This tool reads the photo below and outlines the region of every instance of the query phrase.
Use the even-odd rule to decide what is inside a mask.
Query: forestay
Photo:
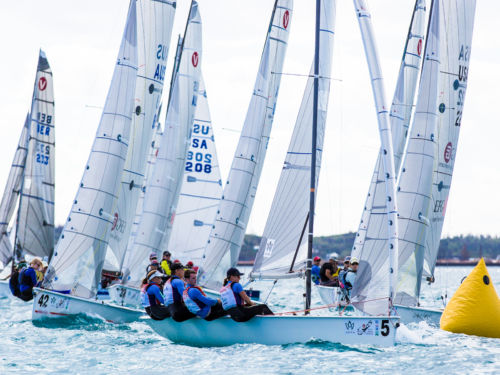
[[[152,177],[147,183],[142,216],[127,263],[128,269],[124,268],[125,278],[124,283],[133,286],[139,286],[149,259],[148,255],[152,252],[161,253],[163,240],[174,219],[185,163],[191,132],[199,88],[202,39],[202,26],[197,2],[193,1],[190,12],[183,41],[182,53],[173,85],[165,122],[165,127]]]
[[[176,1],[139,0],[137,4],[138,66],[134,105],[128,150],[121,181],[118,201],[113,216],[113,224],[110,231],[109,245],[118,261],[121,269],[124,258],[140,192],[143,184],[148,153],[157,121],[156,117],[162,94],[167,60],[176,6]]]
[[[28,112],[11,166],[11,167],[0,206],[0,231],[1,235],[0,244],[0,262],[5,266],[12,259],[13,251],[9,236],[10,232],[9,227],[16,205],[19,195],[21,187],[24,168],[26,159],[30,125],[30,116]]]
[[[254,266],[250,276],[254,278],[280,278],[301,276],[305,270],[307,258],[307,237],[305,230],[307,226],[309,207],[308,199],[310,188],[312,132],[313,120],[313,97],[314,71],[312,66],[290,143],[264,232]],[[317,119],[316,186],[319,178],[331,79],[331,67],[335,29],[336,0],[322,0],[320,13],[319,66],[319,86]]]
[[[425,0],[417,0],[415,5],[409,30],[407,37],[395,91],[390,111],[390,121],[394,150],[395,172],[399,171],[401,163],[401,158],[407,138],[421,62],[421,57],[423,50],[423,43],[425,28]],[[382,148],[379,153],[365,203],[360,223],[351,254],[353,256],[364,259],[377,269],[381,263],[386,261],[385,257],[379,257],[385,248],[387,239],[386,216],[386,200],[384,170],[381,158]]]
[[[272,126],[281,77],[283,63],[286,50],[292,13],[293,0],[276,0],[266,38],[256,81],[245,121],[218,209],[215,223],[211,231],[204,253],[204,257],[199,274],[200,283],[214,289],[219,289],[228,268],[236,264],[241,248],[260,177]]]
[[[54,123],[54,100],[52,72],[44,52],[40,50],[30,115],[30,124],[28,146],[18,213],[15,245],[21,252],[42,257],[51,257],[54,247],[54,190],[55,186],[54,167],[55,154],[54,149],[55,140]]]
[[[69,215],[62,232],[44,281],[44,287],[58,291],[69,292],[74,295],[89,298],[95,295],[100,278],[109,238],[109,231],[113,224],[113,213],[115,209],[118,191],[121,181],[121,174],[125,161],[130,133],[131,117],[134,106],[134,97],[137,69],[136,1],[131,0],[124,33],[110,87],[100,122],[88,161],[85,167],[82,179]]]
[[[442,3],[441,22],[441,39],[440,43],[441,53],[441,65],[439,74],[437,140],[435,162],[433,171],[429,218],[430,226],[426,241],[424,260],[424,275],[434,275],[434,273],[442,230],[451,183],[455,160],[467,85],[476,0],[466,0],[444,1]]]
[[[173,227],[167,247],[174,256],[184,264],[188,261],[193,261],[196,266],[200,264],[205,246],[213,224],[222,193],[222,184],[217,155],[206,90],[202,76],[201,76],[200,85],[192,131],[190,147],[186,159],[186,163]]]
[[[386,224],[388,243],[380,257],[387,257],[389,261],[385,276],[385,281],[383,285],[387,286],[376,308],[378,314],[387,313],[390,302],[394,297],[394,288],[397,276],[398,232],[396,193],[396,179],[393,152],[392,137],[388,113],[386,105],[384,84],[371,21],[371,16],[364,0],[354,0],[355,9],[359,24],[369,70],[374,98],[382,149],[381,157],[384,172],[387,212]],[[365,294],[360,294],[359,285],[365,285],[369,282],[372,271],[370,264],[361,258],[357,278],[361,281],[356,283],[352,292],[352,300],[358,303],[357,306],[363,309],[363,304],[366,299]]]

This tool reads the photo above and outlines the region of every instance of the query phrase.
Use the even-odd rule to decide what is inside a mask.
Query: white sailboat
[[[180,187],[184,172],[186,158],[190,142],[192,126],[196,108],[200,81],[200,69],[202,50],[201,18],[197,2],[193,0],[191,7],[182,44],[181,55],[174,75],[166,118],[164,131],[160,141],[160,146],[151,177],[147,182],[143,205],[143,210],[132,247],[129,249],[123,269],[124,273],[123,285],[138,289],[145,275],[150,253],[161,254],[165,236],[170,229],[175,216]]]
[[[110,87],[94,142],[74,201],[43,282],[43,289],[35,288],[36,294],[33,305],[32,318],[37,319],[79,314],[97,314],[108,321],[125,322],[137,319],[143,312],[129,309],[119,308],[94,300],[100,279],[108,242],[110,230],[113,224],[113,213],[116,204],[130,136],[131,116],[133,112],[137,69],[136,1],[132,0],[129,7],[125,29]]]
[[[395,91],[390,111],[390,120],[393,144],[395,170],[399,171],[402,157],[408,134],[408,130],[412,113],[415,93],[421,64],[425,27],[425,0],[416,0],[407,37]],[[386,206],[385,173],[382,163],[383,148],[381,148],[375,166],[357,234],[355,240],[352,251],[352,256],[361,258],[365,249],[373,249],[372,266],[378,268],[388,260],[384,257],[374,255],[382,253],[387,240],[386,217]],[[318,285],[317,289],[324,304],[338,304],[341,300],[338,288],[327,287]]]
[[[22,131],[0,207],[0,228],[2,235],[0,242],[0,260],[5,265],[11,260],[13,265],[16,260],[27,254],[47,259],[51,257],[54,246],[54,190],[55,186],[54,165],[55,124],[53,83],[52,72],[44,52],[40,49],[34,86],[31,108]],[[10,245],[9,234],[9,227],[16,205],[18,206],[16,218],[14,246]],[[0,282],[1,294],[9,296],[8,281]]]
[[[137,32],[139,44],[138,53],[138,66],[133,115],[126,161],[123,169],[121,185],[119,191],[118,199],[113,215],[113,224],[110,231],[109,246],[118,261],[120,271],[122,267],[141,189],[143,185],[146,170],[148,153],[157,122],[158,111],[163,91],[167,59],[169,50],[176,7],[176,1],[161,1],[142,0],[137,2]]]
[[[235,153],[232,164],[217,211],[215,222],[208,238],[199,272],[199,278],[200,284],[214,290],[219,291],[227,269],[235,265],[238,259],[258,185],[266,153],[275,112],[281,77],[282,68],[287,46],[292,13],[293,0],[281,0],[275,2],[270,25],[266,38],[256,81],[245,121]]]
[[[314,173],[320,169],[315,161],[321,159],[321,151],[326,115],[330,82],[330,71],[334,32],[335,0],[318,0],[316,10],[316,54],[311,77],[308,81],[282,174],[280,179],[255,266],[250,277],[267,278],[284,278],[302,275],[306,264],[308,268],[309,286],[307,301],[310,301],[310,257],[312,238],[309,238],[309,246],[302,246],[304,221],[307,223],[307,212],[313,218],[315,189],[317,178]],[[398,317],[343,317],[277,316],[257,316],[244,323],[238,323],[227,317],[208,322],[195,318],[179,324],[170,319],[159,321],[147,320],[148,324],[157,332],[175,342],[199,346],[212,346],[231,345],[237,343],[256,343],[268,345],[278,345],[301,342],[317,339],[346,344],[364,344],[393,345]],[[308,197],[310,191],[312,200],[311,205],[304,198],[305,204],[296,198],[299,207],[296,211],[281,202],[291,195]],[[283,229],[289,227],[291,219],[296,221],[293,233],[287,235]],[[306,311],[310,308],[306,301]],[[290,241],[290,236],[294,236],[294,240]]]

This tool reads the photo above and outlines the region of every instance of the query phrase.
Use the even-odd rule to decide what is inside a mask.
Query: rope
[[[327,304],[329,305],[325,305],[318,307],[300,310],[299,310],[277,313],[273,314],[278,316],[290,314],[295,315],[298,313],[306,312],[310,312],[315,310],[319,310],[327,308],[337,307],[337,304]],[[384,298],[380,298],[362,301],[365,302],[371,302],[379,300],[384,300],[389,299],[386,297],[382,297]],[[347,307],[351,305],[351,303],[347,303],[349,304],[346,304],[342,312],[343,313]]]

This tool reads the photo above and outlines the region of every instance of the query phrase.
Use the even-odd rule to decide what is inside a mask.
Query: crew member
[[[242,274],[235,268],[230,268],[227,272],[227,277],[224,281],[224,286],[220,291],[223,309],[230,314],[231,318],[237,322],[245,322],[257,315],[274,315],[267,305],[261,304],[256,305],[248,296],[239,282]],[[244,306],[245,302],[248,306]]]
[[[317,285],[320,283],[320,265],[321,259],[319,256],[315,256],[313,260],[313,265],[311,269],[311,277],[313,282]]]
[[[19,275],[19,289],[20,293],[18,297],[25,301],[29,301],[33,299],[32,289],[40,284],[43,279],[43,274],[41,274],[41,270],[43,267],[41,260],[37,258],[35,258],[30,262],[30,266],[22,271]],[[39,281],[38,274],[39,272],[42,276]]]
[[[196,316],[188,310],[184,304],[183,300],[184,284],[183,278],[184,274],[184,266],[180,262],[176,263],[174,262],[171,269],[172,275],[165,285],[164,291],[168,308],[173,319],[178,322],[181,322],[190,319]]]
[[[342,280],[341,280],[345,290],[347,290],[349,296],[350,296],[350,292],[354,285],[358,268],[359,262],[357,258],[356,257],[352,257],[350,261],[350,267],[348,271],[342,274]]]
[[[162,320],[170,316],[170,313],[168,309],[165,305],[165,299],[161,291],[161,282],[164,275],[160,272],[156,270],[157,271],[150,271],[147,277],[149,283],[145,286],[145,292],[148,300],[143,300],[143,305],[146,311],[150,315],[152,319],[157,320]],[[149,302],[149,312],[146,308]]]
[[[155,259],[154,258],[148,266],[147,265],[146,273],[150,273],[148,272],[159,270],[161,273],[160,266],[159,262]]]
[[[208,321],[211,321],[226,315],[228,315],[223,308],[220,300],[207,297],[200,286],[196,286],[197,274],[195,270],[189,270],[185,272],[187,284],[183,294],[183,301],[190,312]]]
[[[324,263],[321,267],[320,272],[320,284],[324,286],[339,287],[338,276],[339,272],[338,267],[336,262],[329,262]]]
[[[194,266],[194,263],[192,261],[188,261],[186,264],[187,269],[192,270]]]
[[[163,254],[161,263],[161,267],[164,273],[169,276],[171,275],[171,271],[172,261],[170,260],[171,256],[171,253],[168,251],[164,251]]]

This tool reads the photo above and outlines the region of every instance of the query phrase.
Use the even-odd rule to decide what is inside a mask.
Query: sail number
[[[186,162],[185,171],[190,172],[202,172],[208,174],[212,173],[212,154],[205,151],[206,149],[208,152],[208,143],[207,139],[197,138],[197,134],[199,136],[208,135],[210,130],[210,126],[197,124],[195,123],[193,126],[193,130],[191,148],[187,155]]]
[[[42,294],[39,299],[38,302],[39,306],[42,307],[47,307],[47,303],[49,299],[49,295],[45,294]]]
[[[456,91],[458,88],[458,93],[456,113],[455,122],[455,126],[459,126],[461,125],[463,105],[464,105],[466,83],[468,78],[468,65],[470,54],[470,47],[468,46],[462,45],[460,49],[459,62],[458,81],[456,81],[457,85],[454,87]]]
[[[154,79],[161,81],[163,81],[165,76],[166,68],[166,67],[163,62],[167,59],[168,52],[168,48],[166,45],[158,44],[157,49],[156,56],[157,60],[161,60],[157,63],[157,65],[155,70]]]
[[[36,158],[36,162],[44,165],[48,165],[50,157],[50,146],[48,145],[43,144],[39,144],[37,148]]]
[[[389,320],[385,319],[381,321],[381,332],[382,336],[388,336],[390,331],[389,324]]]

